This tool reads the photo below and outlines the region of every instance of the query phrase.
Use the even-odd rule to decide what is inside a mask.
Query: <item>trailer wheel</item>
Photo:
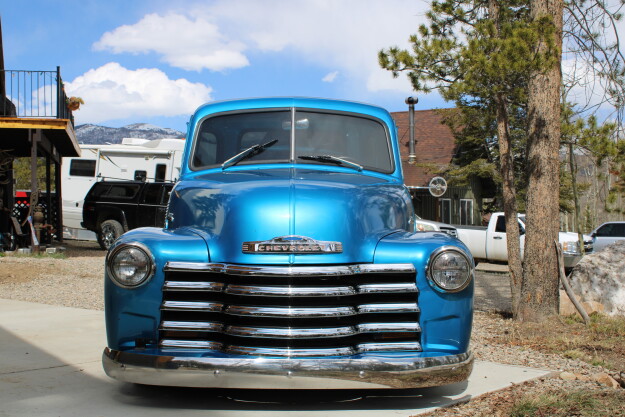
[[[117,238],[119,238],[124,232],[123,226],[119,222],[115,220],[107,220],[102,222],[99,229],[101,229],[97,235],[97,239],[99,244],[102,249],[107,250],[110,248]]]

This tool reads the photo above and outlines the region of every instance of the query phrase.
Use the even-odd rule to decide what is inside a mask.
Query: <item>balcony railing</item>
[[[67,106],[67,97],[63,88],[63,84],[60,74],[60,66],[54,71],[10,70],[0,70],[0,82],[4,81],[4,91],[6,99],[2,100],[2,92],[0,84],[0,117],[39,118],[73,119],[72,113]]]

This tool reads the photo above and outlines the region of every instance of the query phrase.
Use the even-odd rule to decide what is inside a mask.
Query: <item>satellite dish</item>
[[[445,179],[441,177],[435,177],[430,180],[428,187],[430,194],[435,197],[440,197],[445,194],[447,188],[447,184]]]

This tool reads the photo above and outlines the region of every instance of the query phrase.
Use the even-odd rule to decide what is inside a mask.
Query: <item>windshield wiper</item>
[[[346,160],[342,158],[330,155],[323,155],[311,156],[303,155],[299,157],[300,159],[334,163],[341,165],[347,166],[356,170],[361,171],[363,170],[363,166],[353,162]]]
[[[246,149],[222,163],[222,171],[229,167],[235,165],[239,162],[243,160],[251,157],[258,154],[263,151],[267,148],[273,145],[279,141],[275,139],[270,141],[263,144],[257,144],[250,147]]]

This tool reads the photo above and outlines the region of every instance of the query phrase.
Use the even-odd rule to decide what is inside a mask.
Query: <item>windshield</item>
[[[192,169],[197,170],[218,167],[230,160],[225,166],[271,163],[282,163],[315,164],[341,166],[358,170],[364,169],[387,173],[394,171],[387,132],[382,123],[375,120],[351,114],[340,114],[306,111],[276,110],[226,114],[210,117],[202,121],[195,140],[191,163]],[[293,118],[295,122],[294,134],[292,123]],[[272,146],[263,146],[270,142]]]

